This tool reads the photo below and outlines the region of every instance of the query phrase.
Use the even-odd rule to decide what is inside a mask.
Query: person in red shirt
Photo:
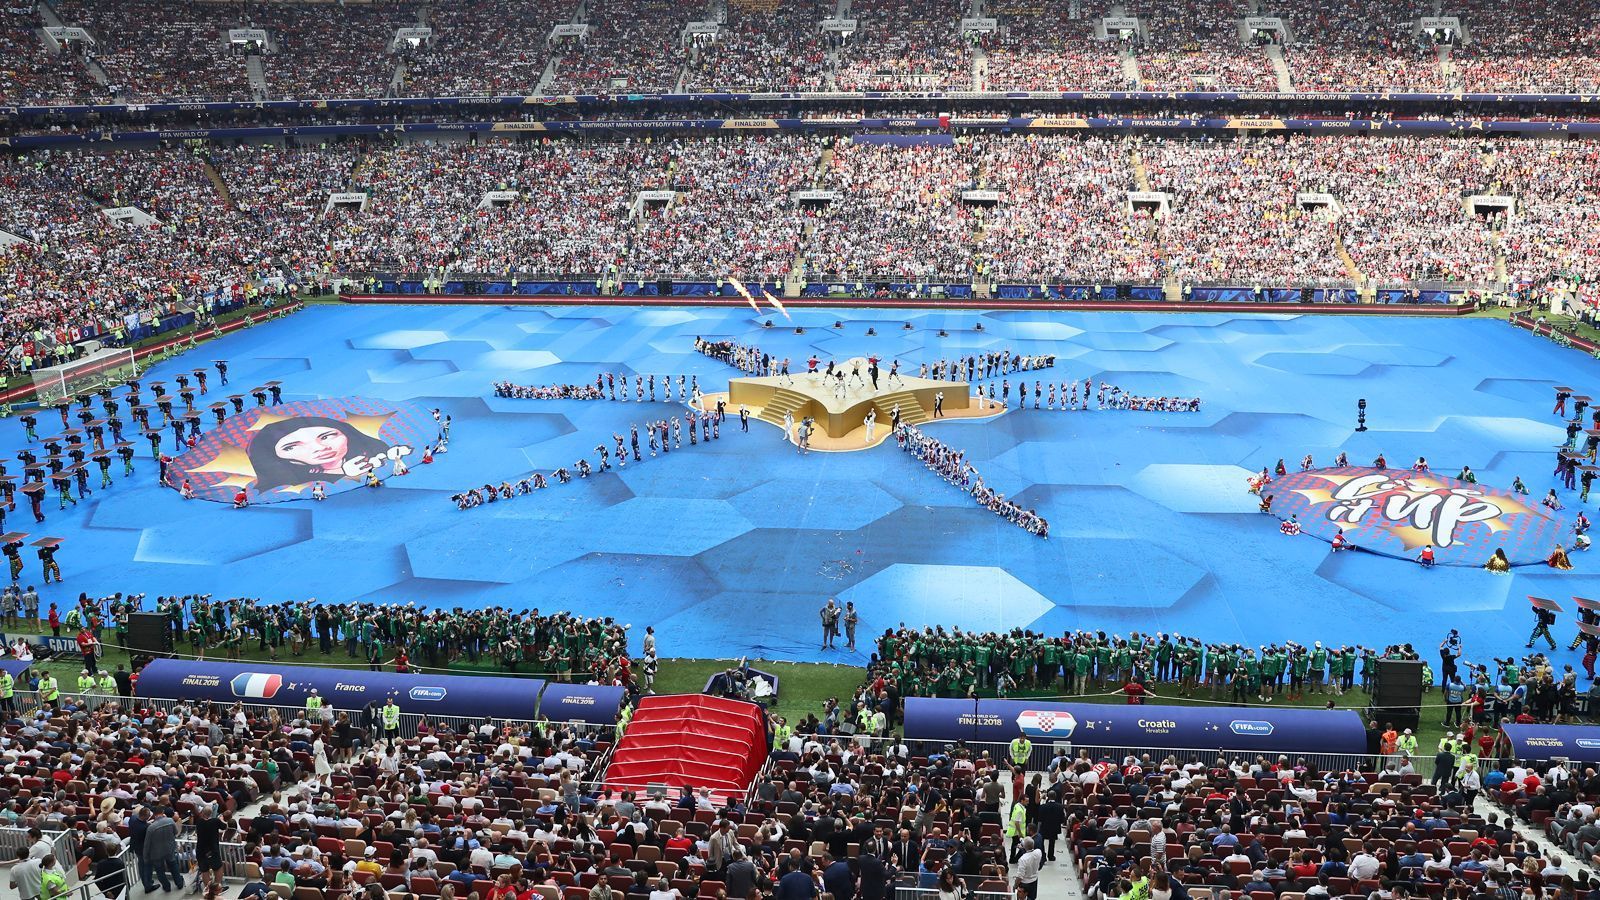
[[[1144,685],[1135,679],[1131,679],[1128,683],[1123,686],[1122,691],[1125,695],[1127,705],[1143,705],[1147,695],[1154,696]]]
[[[235,509],[241,509],[248,506],[248,495],[246,489],[242,487],[234,494],[233,505]]]
[[[100,642],[86,625],[76,636],[76,641],[83,659],[83,666],[91,675],[98,674],[97,661],[97,653]]]
[[[53,636],[58,637],[60,636],[61,619],[55,602],[51,602],[48,613],[48,623],[52,631]]]

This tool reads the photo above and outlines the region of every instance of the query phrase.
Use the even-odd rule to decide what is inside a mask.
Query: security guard
[[[77,692],[81,697],[85,697],[94,691],[95,683],[93,676],[89,672],[87,668],[81,670],[80,674],[77,678]]]
[[[316,688],[312,688],[305,701],[305,710],[307,719],[313,721],[320,720],[323,701]]]
[[[0,712],[10,715],[15,712],[14,702],[15,684],[14,679],[9,672],[0,669]]]
[[[1027,833],[1027,811],[1023,799],[1019,798],[1014,800],[1006,826],[1006,835],[1012,842],[1010,853],[1011,861],[1014,865],[1021,853],[1021,844]]]
[[[774,740],[773,738],[774,749],[786,749],[794,732],[793,727],[789,725],[784,717],[778,717],[777,722],[774,728]]]
[[[381,711],[381,717],[383,733],[383,738],[387,741],[396,741],[398,737],[401,710],[394,701],[394,697],[389,697]]]
[[[94,692],[110,697],[114,697],[119,695],[118,685],[113,675],[108,671],[102,670],[100,674],[95,680]]]
[[[46,671],[38,681],[38,691],[41,702],[53,705],[58,703],[60,695],[59,685],[53,675]]]
[[[1411,728],[1406,728],[1396,741],[1397,749],[1408,758],[1415,758],[1418,747],[1418,739]]]
[[[1032,750],[1032,745],[1025,733],[1019,732],[1019,736],[1011,741],[1009,747],[1010,758],[1013,766],[1019,769],[1024,769],[1031,758]]]
[[[615,732],[615,736],[617,740],[621,739],[634,714],[634,709],[632,705],[624,705],[619,712]]]

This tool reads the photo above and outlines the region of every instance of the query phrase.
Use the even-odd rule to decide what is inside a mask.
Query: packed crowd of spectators
[[[1362,277],[1378,282],[1494,282],[1501,253],[1512,281],[1534,284],[1557,275],[1600,284],[1594,150],[1585,143],[1384,137],[1290,137],[1194,142],[1036,134],[962,137],[947,145],[900,147],[842,139],[830,146],[817,137],[789,136],[377,144],[348,143],[317,148],[209,147],[119,153],[43,151],[0,158],[0,181],[10,202],[0,213],[0,228],[29,241],[0,249],[10,353],[31,330],[90,325],[107,334],[204,297],[234,296],[248,287],[367,273],[516,277],[586,275],[612,285],[671,275],[775,283],[800,261],[811,280],[933,282],[979,278],[995,283],[1278,283],[1350,277],[1339,244]],[[1133,150],[1137,149],[1151,189],[1172,195],[1169,211],[1130,207],[1128,192],[1137,189]],[[1463,196],[1495,192],[1516,197],[1515,215],[1476,217],[1464,209]],[[100,209],[133,206],[157,219],[154,225],[113,224]],[[1329,193],[1338,207],[1300,206],[1298,193]],[[366,203],[328,209],[330,194],[364,193]],[[837,191],[801,202],[797,190]]]
[[[1451,5],[1451,12],[1459,16],[1470,35],[1469,43],[1451,54],[1457,86],[1467,92],[1559,92],[1592,93],[1600,90],[1600,3],[1588,0],[1562,6],[1559,10],[1527,0],[1466,0]]]
[[[88,29],[94,44],[50,53],[33,8],[14,2],[0,13],[0,102],[58,102],[110,98],[85,67],[85,53],[105,70],[111,91],[128,100],[253,100],[246,55],[259,53],[271,98],[376,97],[389,93],[400,62],[406,67],[401,90],[414,95],[531,94],[552,55],[562,56],[550,94],[672,91],[684,73],[692,90],[815,91],[834,82],[839,90],[964,90],[973,87],[973,43],[981,41],[987,54],[986,87],[993,90],[1127,89],[1116,42],[1093,40],[1094,19],[1105,12],[1056,0],[1009,0],[988,5],[983,15],[999,19],[999,31],[979,37],[959,33],[966,5],[955,0],[857,0],[848,11],[860,30],[848,36],[818,28],[834,9],[827,1],[729,3],[718,37],[686,48],[682,28],[705,14],[664,0],[616,0],[587,10],[588,35],[547,44],[552,26],[571,22],[579,7],[567,0],[542,0],[530,7],[503,0],[358,3],[63,0],[54,7],[65,25]],[[1266,3],[1257,14],[1283,17],[1293,38],[1284,51],[1296,90],[1600,92],[1600,0],[1584,0],[1555,12],[1533,0],[1460,0],[1442,13],[1462,17],[1470,39],[1453,49],[1448,71],[1413,24],[1433,9],[1426,3],[1333,0],[1315,3]],[[1137,60],[1143,85],[1150,90],[1276,90],[1277,78],[1261,47],[1247,45],[1238,31],[1246,7],[1235,0],[1134,0],[1125,10],[1142,21]],[[432,39],[415,47],[394,47],[397,27],[432,27]],[[229,28],[261,28],[269,33],[268,47],[228,42]]]
[[[506,95],[531,94],[539,81],[550,55],[547,45],[552,27],[570,21],[573,10],[569,0],[537,0],[531,4],[514,0],[464,0],[454,3],[436,3],[431,7],[428,22],[433,34],[428,44],[408,56],[404,96]]]
[[[985,183],[1005,195],[993,208],[982,211],[982,228],[974,248],[980,273],[990,281],[1036,282],[1061,278],[1096,283],[1160,281],[1163,255],[1157,239],[1157,223],[1147,212],[1130,213],[1126,194],[1137,187],[1127,144],[1119,140],[1029,135],[983,141],[981,163]]]
[[[791,193],[809,186],[817,176],[821,147],[817,139],[800,135],[750,139],[729,138],[683,143],[669,147],[672,184],[679,196],[658,215],[649,215],[634,237],[627,263],[629,270],[645,273],[668,272],[716,278],[727,273],[744,280],[778,281],[791,270],[803,237],[807,218]]]
[[[1138,54],[1139,73],[1145,89],[1183,91],[1228,90],[1273,91],[1278,87],[1277,77],[1262,48],[1244,45],[1238,29],[1244,15],[1243,5],[1230,0],[1136,0],[1128,5],[1129,14],[1139,17],[1144,42]]]
[[[108,96],[105,90],[88,75],[81,42],[69,42],[58,53],[49,50],[42,33],[42,22],[31,5],[11,0],[0,6],[0,100],[10,103],[60,103],[102,101]]]
[[[828,43],[818,26],[832,13],[832,5],[820,0],[806,0],[802,2],[782,2],[761,6],[727,4],[728,20],[723,24],[714,42],[700,45],[690,62],[685,83],[685,91],[819,91],[825,87]]]
[[[390,52],[398,28],[418,26],[418,5],[402,0],[365,4],[329,3],[265,3],[251,6],[260,27],[267,30],[274,44],[261,59],[271,99],[301,100],[328,97],[380,97],[388,95],[396,69],[396,56]]]
[[[668,0],[611,0],[591,8],[586,20],[588,27],[586,36],[558,39],[551,48],[560,55],[553,84],[544,92],[548,94],[674,92],[688,54],[683,42],[683,29],[694,16],[694,8]]]
[[[1306,142],[1265,139],[1258,141],[1147,141],[1141,151],[1153,190],[1172,193],[1175,210],[1162,222],[1161,239],[1171,270],[1187,283],[1248,283],[1260,280],[1283,284],[1319,279],[1348,279],[1348,274],[1335,249],[1335,226],[1330,209],[1302,209],[1296,195],[1308,189],[1300,179],[1316,149]]]
[[[1592,307],[1600,297],[1593,292],[1600,283],[1600,185],[1594,174],[1600,162],[1600,153],[1584,142],[1496,144],[1494,156],[1495,181],[1502,191],[1516,196],[1517,207],[1506,228],[1503,245],[1512,282],[1533,284],[1560,272],[1580,281]]]
[[[248,78],[243,47],[230,44],[227,30],[245,26],[244,5],[187,2],[172,3],[161,0],[119,0],[116,4],[86,0],[63,0],[53,6],[64,23],[86,29],[94,39],[92,55],[105,71],[111,91],[124,100],[144,102],[160,99],[179,100],[249,100],[254,98]]]
[[[989,11],[999,21],[999,30],[983,39],[986,62],[985,89],[993,91],[1028,90],[1080,90],[1097,91],[1134,89],[1125,75],[1119,53],[1121,46],[1117,41],[1094,40],[1094,19],[1087,17],[1073,19],[1070,14],[1075,5],[1068,0],[1011,0],[992,4]]]
[[[807,273],[816,277],[859,280],[882,276],[917,281],[967,277],[971,271],[969,244],[975,221],[960,199],[961,190],[976,187],[972,144],[900,148],[841,141],[834,149],[833,161],[823,180],[823,187],[840,193],[819,219],[806,247]]]
[[[1445,88],[1436,48],[1422,44],[1415,30],[1418,18],[1430,12],[1422,3],[1394,3],[1383,0],[1330,0],[1314,4],[1282,3],[1269,5],[1270,14],[1283,18],[1293,40],[1284,50],[1296,91],[1439,91]]]
[[[843,91],[882,90],[970,90],[973,82],[973,66],[970,39],[960,34],[960,23],[966,4],[952,0],[856,0],[850,7],[850,16],[856,20],[858,29],[845,41],[835,73],[836,89]]]
[[[268,275],[260,250],[248,231],[231,226],[198,163],[183,150],[121,156],[112,164],[100,153],[58,152],[0,158],[0,181],[7,189],[8,206],[0,215],[0,227],[29,241],[0,247],[0,296],[5,297],[3,350],[9,364],[51,362],[49,345],[73,329],[91,326],[112,344],[130,324],[148,324],[173,311],[181,301],[205,305],[207,298],[229,297]],[[158,218],[157,225],[116,224],[101,214],[102,206],[135,205]]]
[[[1419,146],[1391,138],[1351,143],[1311,137],[1309,183],[1325,185],[1342,203],[1346,212],[1338,224],[1345,247],[1363,276],[1382,282],[1439,280],[1463,282],[1491,282],[1495,275],[1492,223],[1470,220],[1463,207],[1463,194],[1479,193],[1488,182],[1487,161],[1481,141],[1439,137]]]

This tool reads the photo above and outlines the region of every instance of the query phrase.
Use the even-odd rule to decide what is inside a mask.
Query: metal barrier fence
[[[114,881],[114,876],[108,875],[104,879],[88,878],[76,887],[77,900],[121,900],[129,895],[138,878],[135,861],[131,849],[124,848],[118,856],[123,868],[123,888],[119,891],[110,890],[107,882]]]
[[[247,877],[247,867],[248,855],[246,845],[242,843],[222,842],[220,848],[224,877],[242,879]],[[192,837],[181,837],[177,839],[180,855],[187,855],[190,859],[194,858],[197,840]]]
[[[41,828],[43,838],[49,841],[60,865],[63,870],[69,870],[76,859],[76,846],[74,836],[69,830]],[[29,836],[28,829],[15,827],[0,828],[0,860],[10,860],[15,858],[18,850],[31,846],[34,842]]]
[[[913,884],[904,884],[896,883],[894,887],[894,900],[937,900],[939,893],[937,889],[932,887],[924,887]],[[974,891],[969,894],[970,900],[1015,900],[1015,896],[1008,892]]]

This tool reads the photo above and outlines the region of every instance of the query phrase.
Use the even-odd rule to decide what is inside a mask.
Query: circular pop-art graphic
[[[1565,524],[1533,498],[1500,489],[1427,472],[1360,467],[1313,469],[1288,474],[1269,483],[1263,492],[1274,495],[1273,513],[1283,519],[1296,518],[1305,533],[1329,540],[1342,528],[1346,539],[1362,550],[1407,559],[1415,558],[1424,547],[1432,545],[1438,565],[1482,566],[1497,547],[1503,549],[1511,565],[1541,563],[1564,537]]]
[[[319,492],[331,495],[367,485],[369,474],[381,481],[399,473],[418,461],[438,432],[430,414],[415,405],[362,398],[348,397],[294,402],[248,409],[202,435],[196,445],[173,459],[169,467],[167,485],[181,491],[185,482],[195,498],[233,503],[242,489],[252,504],[312,499]]]

